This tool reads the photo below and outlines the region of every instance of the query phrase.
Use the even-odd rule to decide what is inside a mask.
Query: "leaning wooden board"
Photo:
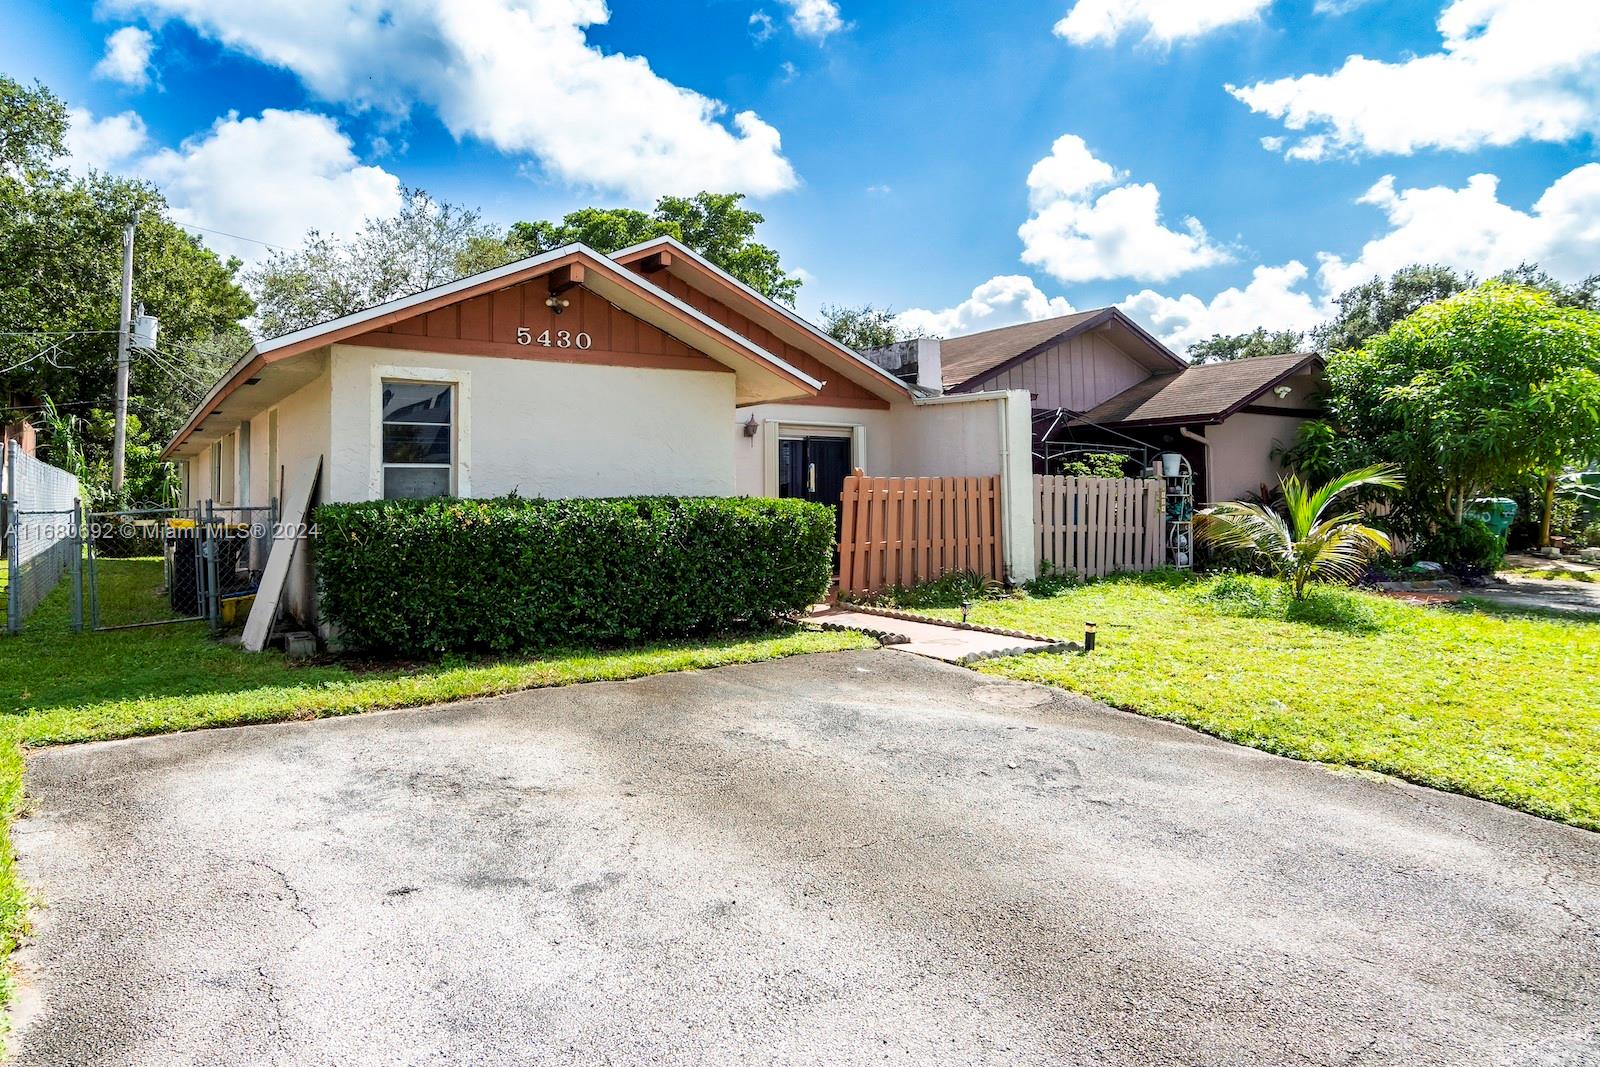
[[[246,651],[258,652],[264,649],[277,613],[295,551],[307,532],[307,514],[320,478],[323,459],[320,455],[314,464],[304,469],[299,478],[291,483],[290,492],[285,496],[282,516],[271,547],[262,579],[244,629],[242,645]]]

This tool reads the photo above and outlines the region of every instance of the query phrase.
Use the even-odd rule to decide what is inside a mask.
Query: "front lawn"
[[[1600,622],[1413,606],[1366,594],[1335,592],[1289,620],[1263,580],[1217,582],[1161,573],[1108,579],[1051,598],[983,601],[974,607],[973,622],[1080,640],[1086,620],[1099,624],[1096,653],[1017,657],[986,662],[977,668],[986,673],[1069,688],[1132,711],[1176,721],[1232,741],[1292,757],[1382,772],[1441,789],[1459,792],[1600,831]],[[959,618],[959,610],[943,609],[928,613]]]
[[[202,622],[98,633],[72,634],[68,623],[69,589],[64,581],[27,621],[21,636],[0,636],[0,814],[0,983],[6,982],[4,962],[26,926],[26,893],[16,876],[8,829],[23,800],[23,746],[100,740],[212,727],[318,717],[442,702],[579,682],[626,679],[661,673],[767,660],[796,654],[873,647],[876,642],[856,633],[806,631],[792,627],[648,643],[614,650],[566,650],[536,656],[472,659],[359,669],[338,662],[290,666],[279,653],[248,654],[210,639]],[[9,985],[0,985],[0,1004],[9,998]],[[149,576],[132,574],[135,585]]]

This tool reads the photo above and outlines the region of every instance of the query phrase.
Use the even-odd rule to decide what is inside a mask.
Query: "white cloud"
[[[1227,262],[1233,257],[1212,241],[1197,218],[1185,218],[1182,231],[1165,227],[1160,220],[1160,193],[1152,183],[1124,183],[1127,177],[1093,155],[1080,137],[1065,134],[1054,143],[1051,154],[1034,165],[1028,178],[1032,215],[1018,230],[1024,246],[1022,261],[1041,267],[1064,283],[1121,277],[1161,281],[1195,269]]]
[[[898,325],[915,335],[951,337],[973,332],[1068,314],[1075,309],[1065,298],[1046,296],[1030,278],[1020,275],[1003,275],[994,277],[976,287],[969,298],[956,306],[942,310],[910,309],[897,316]]]
[[[567,183],[619,190],[642,201],[662,193],[733,187],[759,197],[792,188],[798,179],[781,150],[780,133],[749,110],[726,117],[726,105],[657,76],[645,58],[604,52],[587,42],[585,30],[610,20],[605,0],[361,0],[332,5],[316,0],[245,4],[215,0],[104,0],[110,8],[182,19],[206,36],[269,64],[291,70],[320,98],[404,118],[417,103],[433,107],[453,135],[479,139],[508,153],[535,156],[543,173]]]
[[[1558,143],[1600,131],[1600,4],[1592,0],[1451,0],[1437,19],[1443,50],[1390,63],[1352,54],[1334,74],[1307,74],[1227,90],[1253,110],[1280,120],[1288,130],[1307,133],[1285,151],[1289,158],[1314,160],[1357,151],[1404,154],[1427,148],[1468,151],[1487,146],[1503,146],[1527,139]]]
[[[1440,264],[1488,278],[1526,262],[1536,263],[1559,279],[1576,280],[1595,272],[1600,261],[1600,163],[1588,163],[1556,179],[1525,212],[1500,200],[1495,175],[1477,174],[1462,187],[1398,188],[1392,176],[1381,179],[1358,201],[1378,208],[1386,218],[1387,231],[1365,243],[1352,260],[1330,252],[1319,253],[1315,282],[1302,262],[1256,267],[1249,285],[1224,290],[1209,300],[1190,294],[1171,297],[1148,289],[1128,296],[1119,306],[1178,351],[1215,333],[1234,334],[1259,328],[1305,330],[1332,313],[1332,299],[1346,289],[1413,264]]]
[[[116,171],[148,145],[148,133],[142,118],[131,110],[98,119],[85,109],[74,107],[68,109],[69,126],[64,139],[68,154],[68,166],[75,174],[86,174],[91,168],[105,171]]]
[[[839,5],[833,0],[781,0],[790,9],[789,24],[798,35],[822,41],[829,36],[846,28]]]
[[[308,228],[349,235],[366,217],[392,214],[400,205],[400,179],[379,167],[360,164],[350,140],[329,117],[302,111],[265,110],[259,117],[242,118],[232,113],[218,120],[204,134],[188,139],[176,149],[152,146],[143,120],[133,110],[99,119],[83,108],[70,108],[66,140],[71,170],[81,174],[93,168],[153,181],[164,192],[175,220],[286,247],[297,245]],[[260,244],[205,232],[203,240],[222,255],[236,255],[250,263],[264,257],[268,250]]]
[[[1077,44],[1112,43],[1123,35],[1142,31],[1146,43],[1169,45],[1176,41],[1197,37],[1227,26],[1257,19],[1273,0],[1078,0],[1065,16],[1054,25],[1055,34]]]
[[[1257,266],[1245,288],[1227,288],[1208,301],[1191,294],[1169,297],[1149,289],[1127,296],[1118,306],[1174,350],[1182,353],[1195,343],[1216,334],[1239,334],[1263,327],[1272,330],[1307,330],[1328,316],[1325,302],[1316,298],[1303,287],[1310,273],[1302,262],[1291,261],[1281,266]]]
[[[106,38],[106,53],[93,70],[93,75],[116,81],[133,88],[142,88],[148,84],[153,39],[149,32],[139,27],[129,26],[117,30]]]
[[[763,43],[770,39],[776,32],[776,26],[771,16],[765,10],[757,10],[750,15],[748,21],[749,31],[753,39],[758,43]]]
[[[1498,196],[1498,178],[1490,174],[1475,175],[1460,189],[1443,186],[1397,190],[1393,177],[1382,178],[1359,201],[1380,208],[1390,225],[1388,232],[1366,243],[1352,262],[1330,254],[1321,255],[1320,277],[1324,288],[1333,293],[1413,263],[1442,264],[1488,277],[1526,262],[1536,262],[1557,277],[1576,279],[1594,272],[1600,262],[1600,163],[1588,163],[1556,179],[1526,212],[1501,202]]]
[[[400,181],[381,167],[361,165],[352,151],[351,141],[328,117],[307,112],[266,109],[258,119],[231,114],[218,120],[205,135],[187,140],[177,149],[165,148],[141,161],[139,171],[157,183],[168,197],[176,219],[282,246],[296,246],[308,228],[349,235],[366,217],[392,214],[400,205]],[[206,233],[205,241],[220,252],[255,261],[266,253],[262,246]]]
[[[865,191],[870,195],[879,196],[885,196],[893,192],[892,186],[885,184],[873,184],[866,187]]]

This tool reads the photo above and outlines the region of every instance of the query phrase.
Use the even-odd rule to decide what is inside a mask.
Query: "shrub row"
[[[341,629],[347,648],[404,655],[481,651],[499,652],[619,642],[768,621],[781,614],[800,611],[824,595],[831,577],[835,519],[830,508],[797,500],[684,498],[533,500],[512,497],[492,500],[437,499],[324,505],[315,512],[317,576],[322,612]]]

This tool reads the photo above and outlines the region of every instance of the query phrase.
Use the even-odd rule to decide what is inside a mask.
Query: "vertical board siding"
[[[1160,567],[1164,561],[1163,484],[1160,480],[1134,479],[1104,479],[1035,475],[1033,508],[1036,557],[1041,564],[1048,562],[1057,570],[1076,573],[1086,577],[1100,577],[1116,571],[1144,571]]]
[[[914,585],[953,570],[972,570],[999,581],[1005,577],[1001,487],[999,476],[956,478],[905,478],[867,477],[859,468],[845,480],[841,498],[841,527],[839,551],[839,591],[858,594],[877,592],[891,585]]]

